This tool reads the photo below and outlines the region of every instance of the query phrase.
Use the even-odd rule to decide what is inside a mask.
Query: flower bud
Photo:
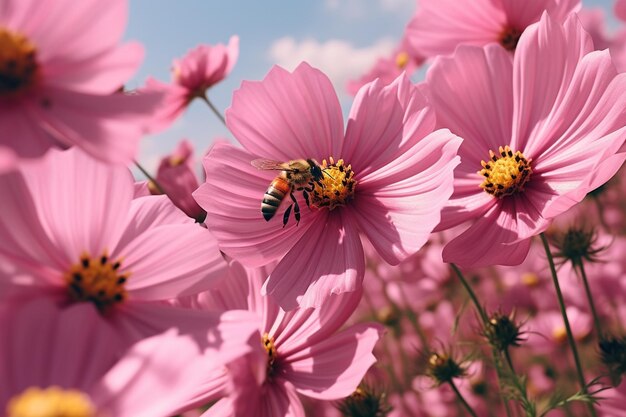
[[[622,375],[626,374],[626,337],[619,338],[611,337],[601,339],[599,344],[601,359],[604,364],[609,370],[613,385],[619,385]]]
[[[596,247],[598,235],[594,229],[588,229],[584,227],[571,227],[563,233],[555,233],[552,237],[552,243],[559,250],[553,255],[557,258],[561,258],[563,262],[571,261],[574,266],[582,265],[583,261],[594,262],[598,261],[596,255],[606,249],[604,246]]]
[[[353,393],[337,405],[338,409],[344,417],[386,417],[392,408],[388,403],[385,391],[379,391],[365,384],[361,384]]]
[[[447,353],[436,353],[434,352],[429,355],[426,374],[432,378],[438,385],[451,382],[455,378],[466,376],[466,369]]]
[[[510,347],[519,347],[521,342],[525,341],[522,337],[521,326],[516,323],[514,319],[514,313],[507,315],[505,315],[498,312],[491,315],[491,316],[484,326],[484,331],[483,335],[487,338],[489,344],[502,353]]]

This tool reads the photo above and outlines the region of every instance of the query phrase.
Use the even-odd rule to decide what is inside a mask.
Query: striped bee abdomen
[[[275,215],[281,203],[285,197],[290,191],[291,186],[287,180],[281,176],[278,176],[272,181],[265,193],[261,205],[261,211],[265,220],[268,221]]]

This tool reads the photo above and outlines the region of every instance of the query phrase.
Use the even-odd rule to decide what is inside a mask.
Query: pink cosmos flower
[[[164,191],[175,205],[190,217],[201,223],[203,222],[206,216],[206,212],[199,206],[192,196],[192,192],[196,190],[199,186],[199,182],[196,175],[195,170],[193,154],[194,150],[192,144],[187,140],[182,140],[172,154],[162,158],[155,178],[162,190],[157,189],[153,184],[150,184],[150,190],[155,194],[160,194]]]
[[[626,21],[626,0],[616,0],[614,4],[614,10],[616,17],[623,21]]]
[[[176,414],[188,392],[194,389],[207,373],[231,359],[245,352],[245,344],[229,345],[227,350],[209,347],[204,351],[191,337],[178,335],[174,330],[146,339],[125,350],[117,342],[114,329],[100,319],[97,312],[83,304],[76,304],[61,311],[48,300],[37,300],[22,307],[9,317],[3,317],[0,326],[0,407],[3,415],[14,416],[35,415],[24,410],[39,409],[39,415],[62,415],[136,417],[166,417]],[[58,410],[72,411],[69,415]]]
[[[387,87],[376,81],[359,90],[350,114],[345,135],[339,102],[328,78],[304,62],[291,73],[275,66],[262,82],[245,82],[234,94],[232,107],[227,110],[227,125],[245,149],[223,144],[216,144],[204,161],[207,181],[192,195],[207,212],[207,226],[218,240],[222,251],[245,264],[257,266],[281,259],[263,287],[264,293],[272,295],[283,308],[319,306],[328,295],[352,291],[359,288],[365,269],[360,233],[365,235],[386,262],[396,264],[417,251],[427,240],[431,230],[440,220],[440,210],[452,191],[450,178],[458,160],[455,154],[461,140],[446,130],[434,131],[435,117],[422,93],[403,74]],[[311,159],[307,172],[318,181],[297,185],[308,188],[306,204],[304,191],[284,189],[285,182],[280,182],[284,195],[282,208],[276,207],[278,200],[264,193],[275,178],[281,174],[280,170],[260,170],[250,164],[259,157],[280,162]],[[274,205],[264,204],[265,215],[261,211],[261,203],[265,199]],[[268,222],[268,208],[277,214]],[[289,222],[291,210],[300,212]]]
[[[35,1],[5,0],[0,15],[0,136],[0,148],[10,148],[20,157],[39,157],[51,147],[60,148],[78,146],[96,158],[107,162],[130,163],[137,152],[139,140],[145,131],[148,120],[161,99],[161,94],[126,94],[117,92],[135,71],[142,60],[143,50],[139,44],[129,43],[119,46],[124,31],[127,15],[127,1],[119,0],[103,3],[93,0],[81,1],[79,5],[70,0],[49,0]]]
[[[584,29],[591,36],[595,50],[603,50],[609,48],[611,45],[611,41],[609,36],[607,33],[605,25],[606,17],[603,8],[582,8],[577,14],[578,17]]]
[[[257,350],[229,364],[232,388],[229,396],[218,401],[204,416],[233,416],[238,415],[252,417],[305,416],[298,394],[322,400],[334,400],[350,395],[358,386],[366,372],[375,361],[372,351],[382,332],[382,325],[364,323],[351,326],[337,333],[355,309],[361,298],[360,292],[331,296],[318,308],[300,308],[287,312],[279,308],[272,298],[260,296],[261,286],[267,275],[268,268],[246,268],[234,262],[229,278],[220,286],[198,296],[193,303],[195,307],[202,310],[219,309],[247,309],[256,314],[253,320],[257,327]],[[223,383],[223,371],[213,375],[207,374],[207,382],[201,383],[195,402],[200,402],[215,398],[216,381]]]
[[[528,323],[528,339],[524,344],[536,352],[552,352],[563,347],[567,344],[567,334],[560,311],[555,310],[549,311],[542,311]],[[566,311],[575,340],[580,341],[590,334],[592,330],[592,320],[590,315],[574,307],[568,307]]]
[[[415,15],[407,27],[407,37],[415,51],[425,57],[431,57],[453,53],[458,44],[467,44],[481,46],[496,42],[509,50],[515,49],[521,35],[528,26],[538,21],[544,11],[548,11],[555,20],[562,22],[570,12],[580,9],[580,0],[465,0],[461,8],[456,0],[421,0]]]
[[[545,13],[540,22],[529,27],[522,35],[514,58],[499,46],[475,47],[459,47],[453,57],[438,59],[426,76],[439,123],[465,139],[458,153],[463,161],[455,173],[455,192],[443,212],[440,230],[469,221],[473,222],[467,230],[447,244],[443,253],[444,261],[467,267],[491,265],[516,265],[522,262],[528,253],[531,237],[545,230],[553,218],[579,202],[589,192],[607,181],[621,166],[626,156],[620,149],[626,137],[626,115],[622,110],[626,104],[626,75],[616,73],[608,51],[594,51],[590,38],[573,14],[562,26]]]
[[[151,131],[160,131],[170,126],[184,111],[192,100],[197,97],[206,98],[206,90],[221,81],[229,75],[238,59],[239,49],[239,36],[231,36],[228,45],[218,44],[213,46],[209,45],[200,45],[190,51],[181,59],[174,60],[172,67],[172,83],[164,83],[152,78],[148,79],[146,85],[142,91],[153,91],[165,94],[165,98],[151,125]]]
[[[626,379],[621,384],[613,389],[603,391],[602,395],[603,399],[600,403],[602,407],[598,407],[599,416],[604,417],[621,417],[624,413],[624,405],[626,402]]]
[[[421,66],[424,61],[422,57],[415,54],[408,42],[405,35],[400,43],[392,52],[389,56],[380,58],[377,60],[372,68],[358,79],[348,81],[346,88],[349,94],[356,95],[359,89],[368,83],[373,81],[378,78],[384,84],[390,84],[400,75],[404,72],[409,76],[417,69]]]
[[[246,319],[233,312],[223,315],[191,314],[187,311],[164,306],[162,301],[179,296],[195,294],[209,288],[224,275],[227,266],[214,241],[207,232],[179,210],[164,196],[149,196],[133,199],[133,178],[125,167],[104,165],[75,148],[64,152],[53,150],[39,160],[23,164],[17,171],[0,176],[0,213],[0,260],[13,269],[0,271],[0,296],[4,302],[20,303],[31,298],[50,298],[62,307],[76,303],[86,304],[100,312],[102,318],[117,328],[120,339],[134,341],[172,326],[193,330],[197,324],[203,332],[225,321],[235,326],[237,320]]]

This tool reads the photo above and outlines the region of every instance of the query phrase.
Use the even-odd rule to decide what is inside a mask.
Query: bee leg
[[[293,204],[286,209],[283,215],[283,228],[285,227],[289,219],[290,214],[293,206]]]
[[[294,210],[294,214],[297,224],[299,224],[301,218],[300,214],[300,210],[299,205],[295,196],[292,191],[292,193],[290,193],[290,196],[293,202]]]
[[[310,204],[309,195],[307,191],[305,190],[303,190],[303,196],[305,200],[305,202],[308,208],[310,209]]]

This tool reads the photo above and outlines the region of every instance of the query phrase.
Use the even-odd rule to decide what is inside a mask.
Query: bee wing
[[[261,170],[280,170],[280,171],[288,169],[288,166],[284,163],[272,160],[266,159],[256,159],[251,161],[251,165]]]

